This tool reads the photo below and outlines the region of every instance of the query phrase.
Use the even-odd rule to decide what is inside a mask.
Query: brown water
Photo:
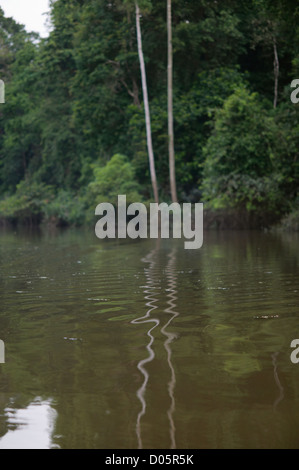
[[[89,231],[70,231],[48,233],[0,232],[0,338],[5,342],[6,364],[0,364],[0,448],[49,448],[150,449],[249,448],[299,448],[299,365],[290,361],[290,342],[299,336],[299,255],[297,235],[250,232],[206,232],[201,250],[184,250],[182,241],[100,241]]]

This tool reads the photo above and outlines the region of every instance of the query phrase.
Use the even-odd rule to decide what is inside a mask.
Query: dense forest
[[[134,2],[121,0],[57,0],[51,2],[50,13],[52,28],[48,38],[43,40],[0,12],[0,78],[5,82],[5,104],[0,104],[0,220],[15,223],[34,223],[47,222],[59,225],[80,225],[94,221],[94,209],[101,202],[113,202],[118,194],[127,194],[127,201],[145,202],[154,201],[149,164],[140,65],[138,54]],[[224,218],[233,226],[264,227],[283,221],[284,227],[299,227],[299,105],[291,101],[291,82],[299,76],[299,3],[291,0],[172,0],[173,98],[175,167],[178,202],[203,202],[211,221],[221,225]],[[139,4],[143,51],[146,69],[153,148],[160,201],[171,202],[167,93],[167,0],[141,0]]]

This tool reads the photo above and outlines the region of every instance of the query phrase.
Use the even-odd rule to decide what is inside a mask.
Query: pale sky
[[[12,17],[19,23],[23,24],[28,32],[33,31],[37,32],[43,37],[48,37],[48,30],[45,24],[47,16],[42,14],[49,11],[49,0],[0,0],[0,7],[4,10],[5,16]]]

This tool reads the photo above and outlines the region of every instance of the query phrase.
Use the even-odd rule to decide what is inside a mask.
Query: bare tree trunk
[[[142,40],[140,22],[140,10],[137,2],[135,3],[136,11],[136,25],[137,33],[138,51],[140,64],[142,84],[145,113],[146,128],[148,153],[151,179],[155,202],[159,203],[157,182],[156,176],[154,156],[152,142],[150,113],[149,106],[147,86],[146,73],[143,53],[142,46]]]
[[[172,202],[177,202],[176,178],[175,171],[175,164],[174,141],[173,116],[173,61],[172,38],[172,7],[171,0],[167,0],[167,20],[168,42],[168,126],[169,148],[169,163],[170,185]]]
[[[278,87],[279,67],[279,61],[278,57],[276,41],[274,37],[273,43],[274,53],[274,99],[273,106],[275,110],[277,106],[278,94]]]
[[[141,106],[139,99],[139,92],[137,83],[134,77],[132,79],[133,89],[133,93],[134,105],[138,107],[140,110]]]

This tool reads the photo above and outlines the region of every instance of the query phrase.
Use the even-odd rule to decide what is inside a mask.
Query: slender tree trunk
[[[159,202],[157,180],[156,176],[154,156],[152,142],[150,113],[149,106],[147,86],[146,73],[143,53],[142,44],[142,40],[140,22],[140,10],[137,2],[135,3],[136,11],[136,25],[137,33],[138,51],[140,64],[142,84],[145,113],[146,128],[148,153],[150,170],[152,187],[155,201],[157,203]]]
[[[175,171],[175,164],[174,141],[173,116],[173,61],[172,38],[172,7],[171,0],[167,0],[167,20],[168,42],[168,126],[169,148],[169,163],[170,185],[172,202],[177,202],[176,178]]]
[[[274,55],[274,100],[273,104],[274,110],[277,106],[278,96],[278,87],[279,67],[279,61],[278,57],[276,41],[274,37],[273,43]]]
[[[134,77],[132,78],[133,92],[134,105],[138,107],[139,108],[141,108],[141,105],[139,99],[139,92],[137,83]]]

